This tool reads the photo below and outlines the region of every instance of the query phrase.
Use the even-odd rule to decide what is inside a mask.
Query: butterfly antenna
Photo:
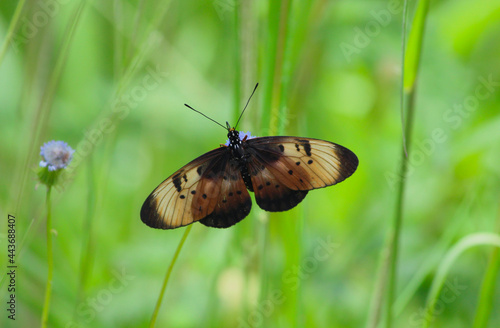
[[[245,106],[235,126],[235,128],[237,127],[240,120],[250,101],[258,86],[258,83],[257,83],[254,89]]]
[[[198,113],[210,120],[214,122],[225,129],[226,131],[227,129],[227,128],[223,126],[223,125],[211,118],[201,112],[200,112],[196,110],[190,106],[186,104],[185,105],[185,106]]]

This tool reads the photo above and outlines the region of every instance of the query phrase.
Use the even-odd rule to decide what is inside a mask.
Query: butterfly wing
[[[264,210],[273,212],[280,211],[285,211],[294,207],[303,200],[308,191],[306,190],[292,190],[280,180],[288,178],[281,174],[278,170],[274,170],[265,158],[267,154],[263,154],[256,152],[252,157],[251,155],[248,165],[254,193],[257,204]]]
[[[199,220],[205,225],[221,227],[229,226],[238,222],[246,216],[250,210],[251,206],[250,196],[244,187],[244,183],[240,176],[234,174],[235,166],[228,148],[222,147],[205,154],[192,161],[161,183],[147,198],[141,209],[141,220],[152,228],[171,229],[190,224]],[[238,196],[231,198],[231,202],[224,202],[224,197],[229,200],[229,192]],[[231,173],[230,177],[227,172]]]
[[[292,208],[302,201],[308,190],[326,187],[341,182],[353,174],[358,165],[358,159],[354,153],[348,149],[337,144],[318,139],[291,137],[262,137],[247,140],[245,147],[250,156],[249,170],[257,203],[262,209],[270,211],[284,211]]]
[[[216,200],[214,209],[211,213],[200,221],[204,225],[217,228],[227,228],[237,223],[247,216],[251,209],[251,199],[244,182],[241,176],[239,166],[236,160],[231,158],[218,168],[213,171],[220,172],[216,178],[220,185],[220,189],[218,193],[213,195]]]

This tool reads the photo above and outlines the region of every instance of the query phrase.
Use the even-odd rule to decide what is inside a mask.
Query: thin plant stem
[[[52,286],[53,272],[53,254],[52,243],[51,220],[51,204],[50,200],[51,190],[51,186],[48,186],[47,189],[46,201],[47,211],[46,228],[47,250],[47,264],[48,268],[46,289],[45,293],[45,297],[42,315],[41,326],[42,328],[47,327],[47,324],[50,306]]]
[[[441,261],[437,271],[432,282],[423,314],[423,318],[421,328],[429,328],[433,322],[436,315],[435,311],[437,302],[438,302],[440,292],[441,292],[445,283],[447,275],[448,275],[452,266],[465,251],[477,246],[493,246],[500,249],[500,235],[493,233],[474,233],[466,236],[460,240],[449,250]]]
[[[2,46],[0,50],[0,67],[6,53],[8,46],[10,43],[16,28],[20,19],[20,16],[26,2],[26,0],[20,0],[17,6],[7,32],[6,37]]]
[[[495,294],[498,274],[500,270],[500,248],[494,248],[490,256],[488,265],[486,270],[478,297],[478,304],[476,308],[476,312],[473,325],[473,328],[482,328],[487,327],[490,316],[494,307]],[[500,229],[500,210],[497,219],[497,234]]]
[[[82,229],[82,240],[80,264],[80,269],[74,317],[75,322],[78,320],[77,311],[78,306],[84,297],[88,280],[91,275],[91,270],[94,256],[93,247],[92,225],[95,212],[96,202],[96,188],[94,180],[94,170],[92,156],[88,161],[88,169],[87,180],[88,184],[86,217]]]
[[[280,103],[282,88],[282,81],[281,74],[283,65],[286,44],[287,24],[290,12],[291,0],[282,0],[274,2],[272,0],[269,4],[268,20],[270,35],[268,42],[269,60],[266,67],[265,76],[264,96],[262,112],[262,126],[268,126],[268,131],[269,135],[274,135],[278,132],[279,124],[278,117],[280,117]],[[269,214],[266,214],[266,219],[261,226],[261,237],[259,241],[260,275],[260,280],[259,301],[264,302],[268,295],[270,280],[268,269],[268,262],[267,253],[270,235],[269,230]],[[265,317],[262,325],[267,326]],[[286,119],[282,115],[281,119]]]
[[[479,300],[476,308],[476,312],[474,320],[473,328],[486,328],[494,306],[497,281],[498,274],[500,270],[500,253],[499,248],[494,248],[490,256],[486,270],[478,297]]]
[[[192,225],[189,225],[186,229],[177,247],[176,251],[165,276],[163,283],[157,302],[149,327],[151,328],[155,326],[156,321],[158,314],[167,285],[172,271],[178,257],[185,241],[189,233],[192,228]]]
[[[140,0],[138,6],[134,20],[134,27],[132,30],[132,34],[129,41],[129,45],[127,53],[127,58],[131,58],[133,53],[134,53],[134,48],[136,47],[136,43],[137,35],[139,31],[140,22],[143,17],[144,14],[145,0]]]
[[[387,280],[386,309],[386,327],[391,328],[393,317],[393,306],[397,285],[397,267],[399,244],[403,219],[404,194],[405,190],[408,164],[408,159],[410,152],[411,141],[417,79],[420,63],[425,26],[429,4],[429,0],[423,0],[418,3],[417,8],[410,32],[406,49],[404,49],[402,83],[403,93],[401,105],[402,109],[402,114],[406,112],[407,114],[403,136],[402,158],[400,170],[398,189],[397,189],[395,214],[389,240],[388,267],[389,267]],[[405,132],[407,137],[405,141]]]
[[[397,193],[395,213],[390,237],[388,261],[389,259],[388,283],[386,303],[386,327],[389,328],[392,326],[392,306],[394,301],[396,288],[397,288],[397,265],[399,246],[403,216],[404,199],[406,184],[406,178],[408,166],[408,159],[407,155],[410,151],[412,130],[414,113],[414,105],[415,87],[409,93],[405,93],[407,111],[407,118],[405,128],[407,135],[407,144],[406,149],[403,145]]]
[[[234,11],[234,27],[233,31],[234,35],[234,64],[235,71],[234,95],[234,113],[233,117],[237,120],[242,109],[241,105],[242,81],[241,67],[242,65],[242,56],[241,48],[242,44],[240,40],[241,30],[241,19],[240,6],[236,6],[238,7]]]

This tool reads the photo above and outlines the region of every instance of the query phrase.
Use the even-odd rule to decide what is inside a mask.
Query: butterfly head
[[[233,128],[228,127],[228,133],[227,135],[228,139],[226,143],[229,147],[230,146],[241,144],[241,141],[239,131],[235,130],[234,126]]]
[[[247,132],[237,131],[234,127],[230,127],[229,123],[226,122],[227,126],[228,133],[227,135],[228,139],[225,144],[227,146],[233,147],[237,145],[241,145],[241,143],[245,141],[256,137],[252,136],[250,132]]]

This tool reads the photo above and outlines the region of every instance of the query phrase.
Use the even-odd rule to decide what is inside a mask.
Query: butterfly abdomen
[[[247,189],[253,192],[254,191],[250,175],[248,168],[248,164],[247,160],[243,160],[239,162],[239,165],[241,176]]]

